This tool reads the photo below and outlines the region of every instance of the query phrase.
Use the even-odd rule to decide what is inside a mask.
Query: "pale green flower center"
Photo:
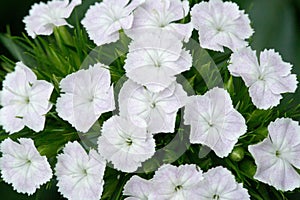
[[[182,185],[178,185],[175,187],[175,191],[178,191],[182,189],[184,187]]]
[[[127,138],[126,141],[127,145],[130,146],[131,146],[133,142],[131,138]]]

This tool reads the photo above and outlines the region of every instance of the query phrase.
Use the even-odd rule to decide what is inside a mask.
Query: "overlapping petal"
[[[250,96],[254,105],[260,109],[268,109],[278,105],[282,97],[281,93],[291,92],[295,92],[298,82],[295,74],[291,74],[291,70],[292,66],[288,63],[284,62],[279,54],[273,50],[264,50],[260,55],[260,63],[256,56],[256,51],[251,50],[251,48],[243,48],[238,51],[233,53],[231,57],[230,65],[228,67],[230,73],[234,76],[242,77],[246,85],[249,89]]]
[[[232,150],[237,141],[240,136],[246,133],[247,127],[245,123],[245,120],[241,114],[233,108],[232,102],[230,97],[227,91],[223,89],[219,88],[213,88],[206,93],[202,96],[192,96],[185,107],[184,118],[184,123],[187,125],[191,125],[191,132],[190,139],[191,143],[198,143],[206,145],[212,149],[220,157],[224,157],[228,155]]]
[[[87,31],[89,36],[91,40],[93,40],[95,44],[99,46],[105,44],[111,43],[112,42],[116,42],[119,38],[119,30],[123,29],[127,29],[131,28],[133,21],[133,17],[132,11],[138,7],[138,6],[144,2],[144,0],[134,0],[129,3],[129,1],[120,1],[104,0],[104,1],[91,6],[86,13],[84,18],[81,22]]]
[[[98,146],[99,152],[104,158],[112,163],[116,169],[120,170],[124,172],[133,172],[137,170],[142,164],[142,163],[153,156],[155,152],[155,140],[151,134],[147,133],[146,128],[146,122],[140,118],[136,118],[135,124],[132,121],[122,117],[116,116],[112,117],[103,123],[101,134],[102,133],[98,140]]]
[[[165,164],[159,168],[156,172],[152,180],[153,182],[153,186],[155,195],[155,199],[159,200],[170,199],[178,200],[185,199],[189,199],[194,200],[199,199],[199,195],[195,192],[199,189],[200,184],[203,179],[202,170],[193,164],[187,165],[181,165],[177,167],[169,164]]]
[[[63,153],[58,155],[57,159],[57,163],[55,169],[55,174],[57,177],[58,182],[57,185],[59,189],[58,190],[64,197],[70,200],[81,200],[83,199],[96,200],[100,199],[102,194],[104,182],[103,178],[106,164],[103,158],[93,149],[87,154],[80,144],[77,142],[70,142],[66,144],[63,150]]]
[[[127,35],[134,39],[139,38],[142,33],[155,29],[168,31],[171,35],[176,36],[179,40],[183,40],[187,42],[191,36],[193,28],[193,26],[191,23],[183,24],[175,23],[175,21],[182,19],[188,15],[189,11],[189,2],[186,0],[180,1],[182,0],[162,0],[158,1],[154,0],[146,0],[144,4],[143,4],[134,11],[134,18],[133,23],[131,29],[125,31]]]
[[[211,0],[208,2],[200,2],[199,4],[195,4],[191,11],[192,18],[191,19],[195,29],[199,30],[199,38],[200,46],[203,48],[224,52],[224,46],[234,51],[246,46],[248,43],[244,40],[249,38],[253,33],[253,31],[250,25],[250,21],[247,14],[240,10],[237,4],[232,2],[222,2],[222,0]]]
[[[51,35],[55,27],[66,25],[70,26],[66,20],[71,14],[73,10],[76,6],[81,4],[81,0],[71,0],[69,3],[69,0],[53,0],[46,3],[40,2],[41,3],[36,3],[32,6],[28,16],[25,17],[23,21],[25,24],[25,28],[27,32],[30,37],[34,38],[38,35]]]
[[[211,169],[207,171],[207,172],[203,174],[204,178],[204,179],[200,184],[197,193],[200,197],[197,199],[206,200],[218,199],[243,200],[250,200],[250,197],[246,189],[243,188],[242,184],[240,184],[235,181],[235,177],[233,175],[230,171],[223,167],[219,166]]]
[[[175,75],[179,74],[190,69],[192,65],[192,58],[188,51],[185,50],[181,41],[166,31],[155,30],[144,33],[143,37],[139,37],[132,41],[129,47],[129,52],[125,61],[124,68],[126,72],[126,76],[137,83],[147,87],[150,90],[154,92],[159,92],[171,85],[176,79]]]
[[[139,117],[143,119],[147,122],[147,129],[149,133],[160,133],[164,132],[166,133],[170,132],[170,133],[174,132],[175,126],[176,115],[178,110],[185,105],[187,99],[187,95],[182,86],[175,82],[167,88],[160,92],[156,93],[150,91],[141,85],[137,84],[130,80],[127,80],[124,84],[120,91],[119,95],[119,99],[120,115],[129,119],[134,123],[135,118]]]
[[[113,110],[115,106],[113,91],[113,86],[110,85],[110,74],[107,66],[106,66],[99,63],[89,67],[90,68],[86,70],[79,70],[79,71],[69,75],[60,81],[60,86],[63,93],[61,95],[57,100],[56,109],[59,116],[63,119],[67,121],[75,127],[78,131],[87,132],[97,120],[101,114]]]
[[[146,199],[153,200],[155,199],[155,194],[154,196],[155,191],[153,189],[153,184],[151,180],[146,180],[136,175],[134,175],[128,180],[124,187],[123,194],[124,195],[129,197],[125,198],[127,200],[142,200]]]
[[[54,88],[52,84],[47,82],[43,80],[38,80],[34,73],[25,65],[21,62],[17,62],[16,65],[15,71],[8,74],[3,82],[3,89],[1,92],[1,103],[2,107],[0,110],[0,123],[7,132],[12,133],[17,132],[21,130],[26,126],[35,131],[36,132],[42,131],[44,129],[45,121],[45,116],[52,107],[52,105],[49,101],[51,95]]]
[[[20,193],[26,193],[31,196],[39,187],[49,181],[52,177],[52,171],[50,166],[45,156],[41,156],[37,150],[32,139],[22,138],[18,139],[19,143],[15,142],[8,138],[3,141],[0,145],[0,149],[2,154],[0,160],[1,178],[6,182],[13,185],[14,190]]]
[[[254,177],[258,180],[273,186],[279,190],[288,191],[300,187],[300,175],[294,168],[300,168],[300,161],[299,157],[300,149],[300,128],[299,123],[288,118],[281,118],[271,122],[268,128],[269,134],[267,138],[260,143],[253,145],[249,145],[249,150],[255,160],[257,167],[256,173]]]

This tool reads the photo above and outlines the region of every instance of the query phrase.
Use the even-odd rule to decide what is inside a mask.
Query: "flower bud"
[[[237,147],[235,148],[234,148],[232,152],[231,152],[229,156],[231,160],[237,162],[241,161],[244,157],[244,149],[241,147]]]

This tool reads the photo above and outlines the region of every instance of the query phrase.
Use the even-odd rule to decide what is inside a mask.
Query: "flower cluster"
[[[113,195],[114,200],[122,197],[106,192],[105,184],[117,185],[126,199],[175,200],[207,200],[211,199],[248,200],[251,194],[249,188],[254,181],[260,181],[283,191],[290,191],[300,187],[300,175],[297,171],[300,167],[300,126],[283,111],[277,110],[278,116],[272,117],[272,109],[279,105],[284,93],[292,93],[296,91],[298,82],[295,74],[291,74],[292,65],[283,61],[280,55],[272,49],[260,52],[259,60],[247,41],[253,33],[248,15],[235,3],[212,0],[191,5],[187,0],[104,0],[89,7],[80,23],[77,23],[75,36],[65,35],[58,41],[68,38],[68,42],[58,45],[60,54],[65,48],[69,48],[66,55],[59,55],[52,49],[45,51],[47,56],[52,56],[56,59],[74,59],[71,65],[87,63],[87,68],[81,69],[77,66],[66,66],[65,74],[56,74],[50,69],[35,67],[19,62],[15,63],[14,70],[6,75],[1,93],[0,124],[6,133],[12,134],[18,138],[18,142],[12,140],[6,135],[0,146],[1,155],[0,162],[1,176],[5,182],[11,184],[17,192],[32,194],[42,185],[51,180],[53,173],[56,177],[58,190],[65,198],[72,200],[83,199],[95,200],[102,198],[102,194]],[[34,4],[24,20],[28,35],[35,40],[40,39],[40,35],[50,35],[62,26],[73,28],[67,21],[75,7],[81,4],[81,0],[53,0],[46,3]],[[203,61],[199,52],[190,45],[194,29],[198,32],[199,40],[198,50],[216,53],[223,53],[225,49],[232,54],[226,63],[225,87],[215,83],[213,87],[205,86],[200,72],[211,65],[211,60],[195,70],[191,66]],[[116,67],[116,63],[106,63],[97,58],[93,60],[84,60],[74,52],[94,53],[119,43],[129,50],[123,54],[116,48],[113,53],[121,54],[118,62],[122,64]],[[237,146],[248,152],[246,156],[254,161],[257,167],[255,174],[240,173],[230,159]],[[188,153],[177,162],[170,164],[168,158],[171,147],[180,149],[183,145]],[[91,149],[85,142],[79,142],[78,132],[80,136],[87,137],[98,126],[96,143]],[[84,37],[84,30],[91,41],[83,49],[70,41],[77,42],[76,37]],[[251,124],[257,113],[266,113],[262,122],[258,118],[255,127]],[[198,154],[204,148],[212,150],[202,161]],[[147,168],[157,170],[152,174],[146,173],[141,176],[127,174],[136,172],[148,172]],[[168,144],[177,132],[179,136],[176,145]],[[56,143],[46,137],[53,138],[58,131],[60,141]],[[242,86],[234,91],[234,83],[239,81]],[[155,158],[157,154],[165,156],[162,162]],[[164,144],[169,147],[157,153]],[[121,182],[112,184],[111,177]],[[188,85],[194,89],[193,94],[188,89]],[[252,181],[243,181],[243,176]],[[262,129],[265,135],[257,133]],[[99,47],[91,51],[93,45]],[[116,169],[111,173],[110,166]],[[238,99],[238,93],[244,95]],[[179,124],[182,117],[183,124]],[[19,137],[18,133],[25,133]],[[196,159],[192,154],[197,154]]]

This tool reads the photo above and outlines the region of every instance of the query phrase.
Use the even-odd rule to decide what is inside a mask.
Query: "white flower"
[[[57,159],[57,163],[55,169],[58,182],[57,185],[59,189],[58,190],[64,197],[70,200],[80,200],[84,199],[93,200],[99,200],[101,197],[104,183],[103,178],[106,165],[104,160],[95,150],[91,149],[88,155],[79,143],[76,141],[67,143],[63,150],[63,153],[58,155]]]
[[[87,31],[89,36],[91,40],[93,40],[95,44],[99,46],[105,44],[111,43],[112,42],[116,42],[119,38],[119,30],[123,29],[127,29],[131,28],[133,21],[133,16],[132,11],[146,0],[132,0],[129,4],[129,0],[104,0],[101,2],[91,6],[86,13],[85,17],[81,22]]]
[[[150,90],[154,92],[159,92],[171,85],[176,79],[175,75],[179,74],[190,69],[192,65],[192,58],[188,51],[184,50],[182,42],[174,36],[166,31],[153,31],[155,30],[144,33],[143,37],[138,37],[132,41],[129,47],[129,52],[125,61],[124,69],[125,69],[127,77],[140,84],[147,87]]]
[[[153,189],[152,181],[150,180],[146,180],[138,176],[134,175],[128,180],[124,187],[123,194],[125,196],[129,196],[124,200],[148,200],[152,199],[155,200],[154,196],[155,197]]]
[[[59,116],[63,119],[67,121],[79,131],[83,132],[87,132],[97,120],[101,114],[105,112],[112,111],[115,107],[113,91],[113,86],[110,86],[110,73],[106,66],[99,63],[89,67],[90,68],[86,70],[80,70],[74,73],[67,76],[60,82],[60,86],[63,93],[57,101],[56,108]]]
[[[174,22],[180,20],[188,15],[189,11],[189,2],[186,0],[183,1],[179,0],[146,0],[146,2],[139,7],[134,11],[134,17],[133,24],[131,29],[125,31],[130,37],[134,39],[142,34],[149,29],[160,29],[168,31],[170,34],[174,34],[176,36],[181,40],[188,41],[191,36],[193,28],[192,23],[184,24]]]
[[[257,168],[256,174],[254,176],[255,179],[273,186],[278,190],[289,191],[293,190],[296,188],[300,187],[300,176],[295,169],[296,168],[300,169],[300,128],[299,123],[288,118],[281,118],[277,119],[268,126],[268,130],[269,134],[267,138],[262,141],[261,143],[249,146],[249,151],[254,157]]]
[[[197,193],[199,196],[198,200],[199,199],[204,200],[221,200],[225,199],[230,200],[250,200],[250,197],[246,189],[243,188],[242,184],[237,183],[234,176],[230,171],[223,167],[219,166],[220,167],[213,168],[209,170],[205,173],[203,174],[204,178],[204,179],[200,184],[198,188]]]
[[[44,129],[45,121],[45,114],[51,109],[52,105],[49,101],[52,92],[54,88],[53,85],[43,80],[38,80],[35,74],[26,66],[21,62],[16,63],[15,71],[7,74],[3,83],[3,89],[1,92],[1,106],[4,107],[0,109],[0,123],[6,131],[6,132],[13,133],[17,132],[21,130],[26,126],[35,131],[36,132],[42,131]]]
[[[71,27],[65,19],[69,17],[74,9],[77,5],[81,4],[81,0],[72,0],[69,3],[69,0],[53,0],[46,3],[41,2],[34,4],[31,8],[29,12],[29,16],[26,16],[23,21],[25,24],[25,28],[29,36],[34,38],[38,35],[51,35],[55,27],[67,25]]]
[[[101,133],[102,133],[98,140],[98,146],[99,152],[106,160],[111,161],[115,168],[124,172],[133,172],[139,168],[140,164],[153,156],[155,152],[155,140],[151,134],[147,133],[146,129],[146,125],[145,121],[137,118],[135,124],[128,120],[124,118],[118,116],[114,116],[104,122]],[[135,125],[139,123],[139,126]]]
[[[168,200],[166,199],[179,200],[187,199],[194,200],[199,200],[199,195],[195,193],[199,188],[200,183],[203,179],[202,172],[195,164],[187,165],[181,165],[178,167],[168,164],[162,166],[156,171],[154,176],[152,180],[153,182],[153,190],[156,196],[155,199],[158,200]]]
[[[178,109],[184,106],[187,99],[187,95],[180,84],[174,82],[167,88],[160,92],[156,93],[150,91],[146,88],[128,79],[124,84],[120,91],[119,95],[119,99],[120,115],[128,118],[135,124],[134,120],[137,116],[143,119],[147,122],[147,129],[149,133],[174,132],[175,126],[176,116]]]
[[[194,5],[191,11],[191,20],[194,26],[199,32],[199,38],[200,46],[204,48],[223,52],[224,48],[222,47],[227,47],[233,51],[246,46],[248,43],[244,40],[250,37],[253,33],[248,16],[244,12],[240,10],[237,4],[232,2],[223,2],[220,0],[211,0],[208,2],[202,2],[198,4]]]
[[[282,98],[281,93],[290,92],[295,92],[297,85],[297,79],[295,74],[291,74],[292,65],[288,63],[282,61],[281,56],[273,50],[264,50],[260,55],[260,64],[258,61],[256,55],[256,51],[253,51],[249,48],[244,48],[239,51],[232,54],[231,59],[231,63],[228,67],[230,73],[234,76],[242,77],[246,85],[249,89],[250,96],[255,106],[260,109],[267,109],[277,105],[280,103],[280,99]]]
[[[11,184],[16,191],[20,193],[26,193],[29,195],[33,194],[39,187],[49,181],[52,177],[52,171],[50,166],[47,160],[46,156],[41,156],[37,150],[32,139],[26,138],[22,138],[18,139],[19,143],[13,141],[9,138],[6,138],[0,145],[2,156],[0,160],[1,178],[7,183]]]
[[[187,125],[191,125],[190,143],[198,143],[206,145],[211,148],[215,152],[217,156],[222,157],[228,156],[231,151],[241,135],[245,134],[247,128],[243,116],[237,111],[233,107],[231,99],[227,91],[223,89],[219,88],[213,88],[206,93],[202,96],[192,96],[187,104],[185,108],[184,119],[184,123]]]

